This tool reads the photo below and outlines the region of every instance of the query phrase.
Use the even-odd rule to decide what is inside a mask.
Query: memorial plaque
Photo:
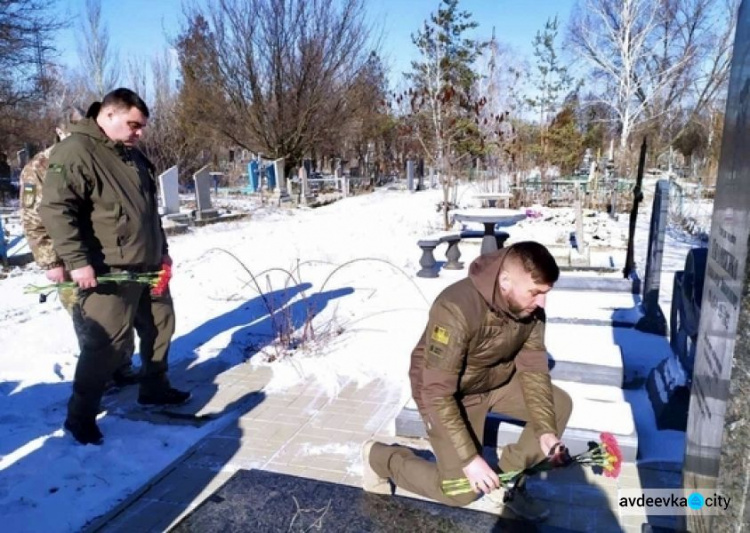
[[[683,477],[684,487],[691,489],[715,489],[733,502],[725,512],[714,516],[694,514],[687,518],[689,531],[740,531],[750,525],[750,487],[748,481],[750,469],[750,318],[747,257],[750,222],[750,153],[747,149],[747,129],[750,125],[750,14],[747,2],[743,0],[739,9],[713,215],[698,337],[686,437],[686,450]]]

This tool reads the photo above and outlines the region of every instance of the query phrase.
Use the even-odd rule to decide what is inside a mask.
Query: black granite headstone
[[[748,249],[750,234],[750,152],[747,148],[747,132],[750,127],[750,5],[744,0],[739,7],[724,126],[699,327],[687,430],[683,481],[685,488],[716,490],[733,502],[726,511],[717,515],[691,514],[688,518],[688,529],[693,532],[750,530],[750,425],[750,310]]]
[[[175,533],[215,531],[228,532],[291,532],[314,531],[337,532],[473,532],[562,532],[566,530],[549,526],[541,526],[482,512],[402,497],[372,494],[355,487],[259,470],[240,470],[221,487],[181,521],[170,531]]]
[[[659,180],[656,185],[649,232],[648,249],[644,276],[643,299],[644,317],[637,323],[636,328],[641,331],[662,335],[666,335],[666,319],[658,303],[664,244],[668,214],[669,190],[669,182],[665,180]]]

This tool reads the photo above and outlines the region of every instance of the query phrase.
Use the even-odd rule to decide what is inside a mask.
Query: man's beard
[[[521,306],[518,302],[514,301],[512,297],[508,296],[506,299],[509,311],[515,316],[520,319],[525,319],[531,316],[536,311],[536,307],[530,310]]]

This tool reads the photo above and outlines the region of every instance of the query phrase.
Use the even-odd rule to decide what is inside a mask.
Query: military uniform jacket
[[[23,169],[20,176],[20,203],[22,211],[22,225],[26,238],[36,262],[43,270],[64,265],[53,247],[52,240],[42,222],[38,209],[41,202],[44,179],[48,167],[52,146],[34,156]]]
[[[42,200],[39,210],[44,226],[52,237],[55,249],[70,271],[90,264],[98,274],[121,269],[158,270],[162,258],[167,252],[167,245],[157,207],[155,182],[152,165],[141,151],[108,139],[93,119],[85,119],[71,127],[71,135],[56,146],[51,155],[43,189]]]
[[[431,308],[427,326],[411,357],[410,376],[413,396],[424,419],[435,434],[450,441],[465,466],[477,455],[476,448],[461,412],[461,403],[468,405],[481,400],[481,395],[507,384],[517,372],[536,437],[549,433],[556,434],[552,389],[544,340],[545,317],[541,308],[528,318],[518,319],[510,311],[498,287],[498,278],[507,250],[503,249],[480,257],[471,264],[469,277],[446,288],[437,298]]]

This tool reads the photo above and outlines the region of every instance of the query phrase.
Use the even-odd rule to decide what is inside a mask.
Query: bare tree
[[[11,146],[30,139],[22,139],[31,133],[40,113],[44,111],[44,97],[50,86],[50,80],[54,80],[49,57],[53,51],[52,39],[55,31],[64,26],[54,17],[52,0],[0,0],[0,151],[9,149]]]
[[[108,27],[101,19],[101,0],[86,0],[84,17],[80,25],[80,33],[83,37],[83,41],[78,42],[78,52],[82,71],[80,75],[92,99],[99,99],[105,94],[116,87],[119,81],[120,73],[118,54],[110,48]]]
[[[600,102],[612,108],[620,127],[620,149],[626,151],[631,134],[640,126],[663,117],[670,112],[676,118],[687,109],[688,116],[697,113],[714,99],[726,82],[731,54],[731,42],[736,16],[736,0],[585,0],[574,9],[569,34],[569,42],[576,53],[588,63],[592,70],[594,84],[600,84],[602,97]],[[679,129],[670,128],[671,141],[679,135]],[[682,124],[688,124],[683,113]]]
[[[183,85],[180,97],[182,117],[196,125],[216,132],[236,145],[274,157],[286,157],[288,168],[325,139],[329,131],[344,127],[351,116],[350,90],[369,56],[369,31],[364,22],[363,0],[343,0],[339,2],[324,0],[212,0],[206,8],[195,7],[186,12],[187,24],[177,41]]]

